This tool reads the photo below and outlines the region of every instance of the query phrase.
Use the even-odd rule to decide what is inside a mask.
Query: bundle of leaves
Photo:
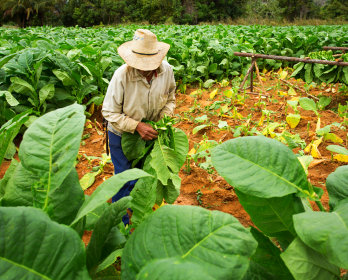
[[[313,64],[300,62],[294,66],[295,70],[292,75],[292,77],[301,78],[307,83],[315,82],[320,83],[324,82],[327,83],[334,83],[339,82],[343,83],[348,84],[348,67],[333,65],[317,64]],[[331,51],[327,51],[313,52],[309,53],[308,57],[312,59],[322,60],[335,61],[335,58]],[[340,59],[345,62],[348,62],[348,54],[343,54]]]
[[[188,151],[188,140],[186,134],[180,129],[173,127],[174,119],[165,115],[159,122],[145,121],[152,125],[155,130],[158,131],[158,138],[150,141],[144,141],[136,131],[134,134],[128,133],[122,134],[122,148],[128,160],[132,161],[132,166],[140,168],[154,176],[137,182],[134,189],[130,195],[134,197],[132,201],[133,207],[133,222],[135,225],[151,212],[154,204],[161,205],[164,198],[167,203],[173,204],[180,192],[181,180],[178,174],[181,168],[185,162]],[[146,201],[146,205],[144,205],[144,198]]]

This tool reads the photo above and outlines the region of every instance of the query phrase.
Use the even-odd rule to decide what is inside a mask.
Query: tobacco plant
[[[114,176],[102,183],[90,197],[84,197],[74,165],[81,139],[85,119],[82,106],[76,104],[49,113],[36,120],[25,133],[19,151],[20,162],[14,159],[0,184],[0,272],[0,278],[11,279],[25,278],[36,279],[120,279],[120,274],[111,266],[118,256],[122,256],[121,279],[183,279],[243,279],[248,271],[251,257],[256,251],[259,257],[266,256],[267,250],[257,250],[258,240],[231,215],[217,211],[209,211],[200,207],[186,206],[164,206],[141,221],[131,236],[125,234],[121,220],[127,208],[132,207],[134,211],[150,201],[147,196],[153,196],[148,187],[147,182],[160,184],[160,179],[141,182],[141,178],[152,178],[150,174],[135,168]],[[140,178],[132,195],[110,205],[106,203],[127,181]],[[168,154],[183,153],[185,149],[182,134],[173,129],[174,149],[165,148],[161,137],[156,144]],[[86,249],[80,238],[85,228],[94,230],[91,239]]]
[[[279,248],[273,247],[273,253],[280,257],[278,265],[283,267],[281,271],[269,270],[266,260],[262,263],[261,270],[266,274],[260,279],[340,279],[340,268],[348,269],[348,234],[347,230],[348,220],[347,212],[348,206],[348,201],[346,188],[348,180],[348,166],[341,166],[327,178],[326,186],[330,197],[330,211],[324,208],[320,200],[323,190],[313,186],[309,182],[305,171],[300,162],[289,148],[275,140],[264,137],[256,136],[254,137],[243,137],[227,141],[213,150],[212,158],[214,166],[220,175],[225,178],[227,182],[233,186],[241,204],[250,216],[254,224],[261,231],[256,231],[260,239],[259,246],[264,242],[275,241]],[[321,211],[314,211],[309,201],[315,202]],[[253,274],[255,267],[249,266],[249,272]],[[258,257],[254,255],[251,259]]]
[[[151,141],[142,140],[140,136],[136,131],[134,134],[128,133],[122,134],[122,148],[128,160],[133,161],[132,165],[141,168],[148,173],[153,175],[153,178],[144,178],[139,180],[136,184],[131,194],[133,198],[132,203],[133,214],[132,219],[134,226],[138,225],[146,216],[152,212],[152,208],[154,204],[161,205],[164,198],[167,203],[174,203],[180,192],[181,180],[178,174],[181,168],[185,162],[188,151],[188,140],[186,135],[182,130],[173,127],[174,120],[166,115],[159,122],[149,122],[158,133],[158,138]]]

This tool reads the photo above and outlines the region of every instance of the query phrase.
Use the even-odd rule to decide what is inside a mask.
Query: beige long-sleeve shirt
[[[172,68],[166,61],[163,61],[150,83],[136,69],[127,67],[127,65],[123,65],[116,70],[109,84],[102,108],[102,113],[104,117],[109,123],[108,129],[116,134],[120,135],[124,132],[134,132],[139,122],[144,119],[153,121],[157,121],[165,115],[172,115],[175,107],[175,89],[176,85]]]

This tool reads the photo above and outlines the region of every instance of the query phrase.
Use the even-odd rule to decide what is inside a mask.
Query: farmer
[[[132,40],[123,44],[118,49],[118,53],[126,63],[116,70],[109,84],[102,108],[102,113],[104,117],[108,122],[108,132],[111,157],[114,167],[114,173],[118,174],[130,168],[132,163],[127,160],[122,150],[121,143],[122,132],[128,132],[133,133],[137,131],[143,140],[151,140],[157,138],[158,133],[150,125],[141,121],[145,119],[153,121],[158,121],[165,115],[172,115],[175,107],[175,83],[173,71],[171,67],[164,59],[170,47],[167,43],[158,42],[155,34],[148,30],[144,29],[137,29]],[[134,186],[136,181],[129,181],[112,199],[112,203],[125,196],[129,195]],[[129,224],[129,220],[126,216],[122,219],[125,224]]]

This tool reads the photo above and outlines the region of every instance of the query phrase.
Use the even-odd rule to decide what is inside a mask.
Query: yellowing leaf
[[[189,151],[188,155],[192,155],[196,153],[196,150],[197,149],[193,148]]]
[[[92,124],[90,123],[89,122],[86,126],[87,130],[88,129],[92,128]]]
[[[220,115],[223,117],[230,118],[231,119],[235,117],[231,116],[225,114]]]
[[[293,97],[289,100],[292,101],[299,101],[300,97]]]
[[[269,135],[273,138],[277,135],[276,134],[275,135],[274,130],[280,126],[282,124],[278,123],[270,123],[268,126],[263,129],[262,134],[266,136]]]
[[[281,96],[287,96],[288,94],[286,92],[282,91],[278,91],[278,94]]]
[[[263,123],[265,118],[265,115],[262,115],[258,124],[260,127]]]
[[[312,145],[311,154],[314,158],[321,158],[321,155],[317,147],[318,146]]]
[[[262,71],[263,74],[267,73],[267,69],[265,67]]]
[[[218,89],[216,89],[212,91],[209,96],[211,98],[209,99],[214,99],[214,98],[218,92]]]
[[[336,154],[333,158],[338,161],[348,163],[348,155],[338,154]]]
[[[320,128],[321,124],[321,120],[319,117],[317,123],[316,127],[316,131],[318,131]]]
[[[221,87],[225,87],[229,85],[229,81],[226,79],[224,79],[220,82],[222,83],[219,83]]]
[[[85,174],[80,180],[80,184],[83,190],[85,190],[92,186],[95,180],[95,178],[101,171],[99,170],[95,172],[90,172]]]
[[[197,95],[198,91],[196,90],[194,91],[193,91],[189,94],[192,96]]]
[[[225,92],[224,90],[224,94],[227,98],[231,98],[233,95],[233,91],[231,90],[226,90]]]
[[[287,123],[288,123],[291,128],[294,128],[299,124],[301,117],[299,114],[289,114],[286,118]]]
[[[317,147],[322,143],[323,137],[320,138],[314,141],[312,145],[316,147]]]
[[[89,108],[88,112],[89,112],[92,116],[95,110],[95,105],[93,102]]]
[[[285,79],[287,77],[288,73],[287,71],[282,71],[280,74],[280,79]]]
[[[304,151],[306,154],[310,153],[312,147],[312,143],[311,143],[309,144],[308,144],[306,148],[305,147]]]
[[[296,91],[291,87],[290,87],[288,91],[288,94],[294,96],[292,95],[297,95]]]
[[[229,110],[229,108],[227,104],[221,107],[221,112],[224,113],[228,112]]]
[[[152,208],[154,212],[155,211],[166,204],[164,203],[163,199],[161,205],[155,204],[154,205]]]
[[[241,114],[235,111],[234,114],[234,118],[238,119],[242,119],[243,117]]]
[[[314,143],[311,143],[311,155],[315,158],[321,158],[321,155],[318,149],[318,147],[321,143],[323,139],[323,137],[320,138],[316,140],[312,142]],[[308,150],[306,152],[306,149],[309,147],[307,146],[305,150],[306,153],[310,152]]]
[[[324,140],[326,141],[330,141],[334,143],[341,143],[339,144],[343,143],[343,141],[340,137],[333,133],[326,133],[324,136]]]

